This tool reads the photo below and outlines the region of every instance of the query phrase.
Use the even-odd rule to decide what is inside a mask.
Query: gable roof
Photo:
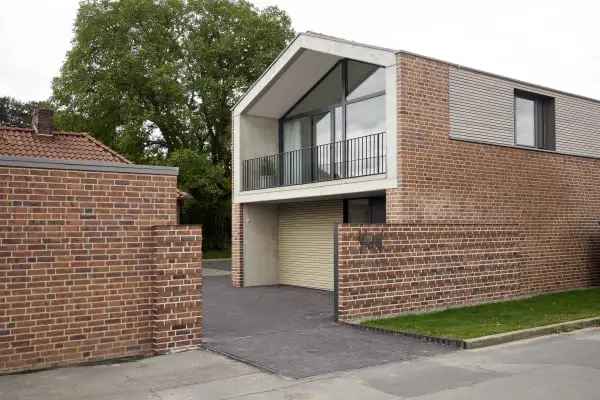
[[[54,132],[52,136],[36,134],[33,129],[24,128],[0,127],[0,155],[18,157],[29,157],[62,160],[74,160],[97,161],[117,163],[132,164],[127,159],[103,144],[86,133],[60,132]]]
[[[232,109],[234,114],[245,112],[252,108],[256,109],[251,114],[259,116],[275,117],[271,115],[264,115],[256,108],[261,109],[260,100],[267,92],[276,93],[272,97],[278,110],[270,113],[280,115],[282,110],[287,110],[292,104],[282,100],[297,98],[310,89],[323,74],[340,59],[347,58],[388,67],[396,63],[396,50],[369,45],[309,31],[298,34],[278,56],[262,74],[235,103]]]

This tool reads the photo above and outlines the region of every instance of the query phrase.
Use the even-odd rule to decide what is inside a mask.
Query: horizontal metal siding
[[[310,202],[302,202],[291,204],[281,205],[279,212],[279,256],[280,264],[279,279],[282,284],[322,289],[333,290],[333,231],[336,224],[343,223],[343,210],[342,201],[336,200],[334,201]]]
[[[556,151],[576,155],[600,157],[600,103],[580,98],[520,84],[509,80],[451,66],[449,80],[449,101],[451,130],[450,135],[455,138],[487,142],[504,145],[514,145],[513,102],[514,88],[549,96],[555,98]]]

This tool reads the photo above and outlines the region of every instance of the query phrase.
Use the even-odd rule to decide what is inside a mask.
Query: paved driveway
[[[204,298],[205,343],[209,348],[278,374],[295,378],[299,378],[411,359],[454,351],[449,347],[425,342],[415,339],[358,330],[336,324],[333,320],[333,299],[330,293],[317,290],[284,286],[235,289],[230,286],[229,277],[204,277]]]

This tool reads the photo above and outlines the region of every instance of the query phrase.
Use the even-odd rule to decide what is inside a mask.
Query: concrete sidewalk
[[[346,400],[425,399],[589,399],[598,398],[600,391],[600,328],[534,339],[522,342],[476,350],[462,351],[431,357],[297,380],[279,377],[207,351],[196,351],[152,358],[129,363],[58,369],[34,373],[0,377],[0,400],[46,399],[53,400],[87,399],[92,400],[119,399],[128,400],[185,400],[239,399],[244,400],[277,400],[342,399]]]

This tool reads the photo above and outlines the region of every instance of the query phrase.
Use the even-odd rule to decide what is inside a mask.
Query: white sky
[[[291,17],[296,31],[310,30],[393,49],[402,49],[574,93],[600,99],[600,26],[598,22],[600,3],[593,1],[550,1],[504,0],[491,3],[474,0],[433,1],[429,0],[406,1],[380,0],[253,0],[257,6],[276,5],[286,10]],[[72,38],[72,25],[77,10],[78,0],[3,0],[0,15],[0,96],[9,95],[22,100],[41,100],[51,95],[51,78],[57,75]]]

